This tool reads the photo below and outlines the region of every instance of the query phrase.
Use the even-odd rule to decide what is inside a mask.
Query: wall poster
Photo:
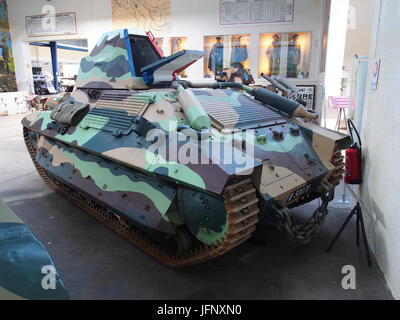
[[[17,86],[15,74],[15,70],[13,57],[12,50],[10,33],[9,26],[7,6],[6,0],[0,0],[0,51],[1,49],[0,58],[0,92],[10,92],[17,91]]]
[[[112,12],[112,20],[113,30],[118,29],[129,28],[148,31],[150,30],[155,35],[159,35],[165,32],[169,29],[171,20],[170,14],[171,0],[147,0],[143,1],[135,0],[111,0]]]
[[[222,72],[224,68],[228,68],[232,66],[236,68],[240,66],[246,69],[250,68],[250,59],[249,55],[250,45],[250,35],[248,34],[237,35],[226,35],[204,36],[204,78],[210,78],[214,77]]]
[[[297,85],[298,90],[297,93],[297,98],[301,98],[303,100],[307,102],[307,107],[310,108],[315,109],[315,104],[314,100],[315,94],[315,86],[313,85]]]
[[[27,35],[30,37],[51,36],[56,35],[70,35],[77,34],[76,17],[75,12],[70,12],[66,13],[58,13],[46,15],[26,16],[26,27]]]
[[[259,70],[259,74],[264,73],[268,75],[280,75],[289,78],[306,79],[309,75],[311,50],[311,32],[293,32],[291,33],[276,33],[260,34]]]
[[[223,25],[248,24],[262,24],[285,23],[293,22],[294,10],[294,0],[220,0],[220,24]]]

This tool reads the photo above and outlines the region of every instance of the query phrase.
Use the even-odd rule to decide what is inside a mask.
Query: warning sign
[[[371,89],[373,90],[377,90],[378,81],[379,77],[380,65],[380,59],[376,59],[374,62],[373,67],[373,71],[371,85]]]

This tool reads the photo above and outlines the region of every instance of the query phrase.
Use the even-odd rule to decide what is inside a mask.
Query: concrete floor
[[[23,142],[20,121],[22,115],[0,117],[0,165],[2,169],[0,177],[0,196],[19,217],[27,224],[48,249],[69,292],[72,299],[393,299],[386,286],[384,278],[373,257],[373,268],[367,266],[364,250],[355,246],[354,220],[343,234],[330,254],[324,252],[348,213],[349,209],[331,207],[324,227],[309,245],[292,244],[280,232],[270,227],[259,226],[256,232],[257,241],[249,241],[223,256],[208,262],[178,270],[169,270],[96,221],[59,195],[49,190],[36,172]],[[356,269],[357,290],[344,290],[341,286],[342,276],[341,271],[344,265],[353,265]],[[308,212],[315,207],[303,206],[297,213]]]

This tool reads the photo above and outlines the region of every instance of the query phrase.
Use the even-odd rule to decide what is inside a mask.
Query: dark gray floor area
[[[166,268],[140,251],[57,194],[49,190],[36,172],[23,142],[20,122],[21,116],[0,117],[0,165],[2,169],[0,177],[0,196],[19,217],[28,225],[49,251],[70,294],[72,299],[347,299],[393,299],[385,284],[385,280],[374,258],[372,268],[368,268],[363,248],[355,245],[354,220],[344,233],[330,254],[325,253],[326,248],[350,211],[331,207],[325,226],[309,245],[292,244],[280,232],[270,227],[259,226],[256,232],[256,241],[250,241],[219,258],[194,266],[176,270]],[[341,270],[344,265],[353,265],[356,269],[357,290],[344,290],[341,285],[342,277]],[[315,208],[306,206],[296,212],[301,215]]]

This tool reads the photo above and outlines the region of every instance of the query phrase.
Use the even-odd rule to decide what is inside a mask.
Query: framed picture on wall
[[[312,109],[315,110],[315,85],[297,85],[298,90],[297,94],[297,98],[301,98],[303,100],[307,102],[307,107]]]
[[[250,34],[239,34],[235,35],[222,35],[204,36],[204,78],[212,78],[223,72],[223,70],[232,66],[236,68],[240,66],[246,69],[250,68]]]
[[[264,73],[270,76],[273,75],[279,75],[287,78],[298,79],[305,79],[309,78],[311,50],[311,32],[292,32],[290,33],[268,33],[260,34],[259,53],[259,76]]]

